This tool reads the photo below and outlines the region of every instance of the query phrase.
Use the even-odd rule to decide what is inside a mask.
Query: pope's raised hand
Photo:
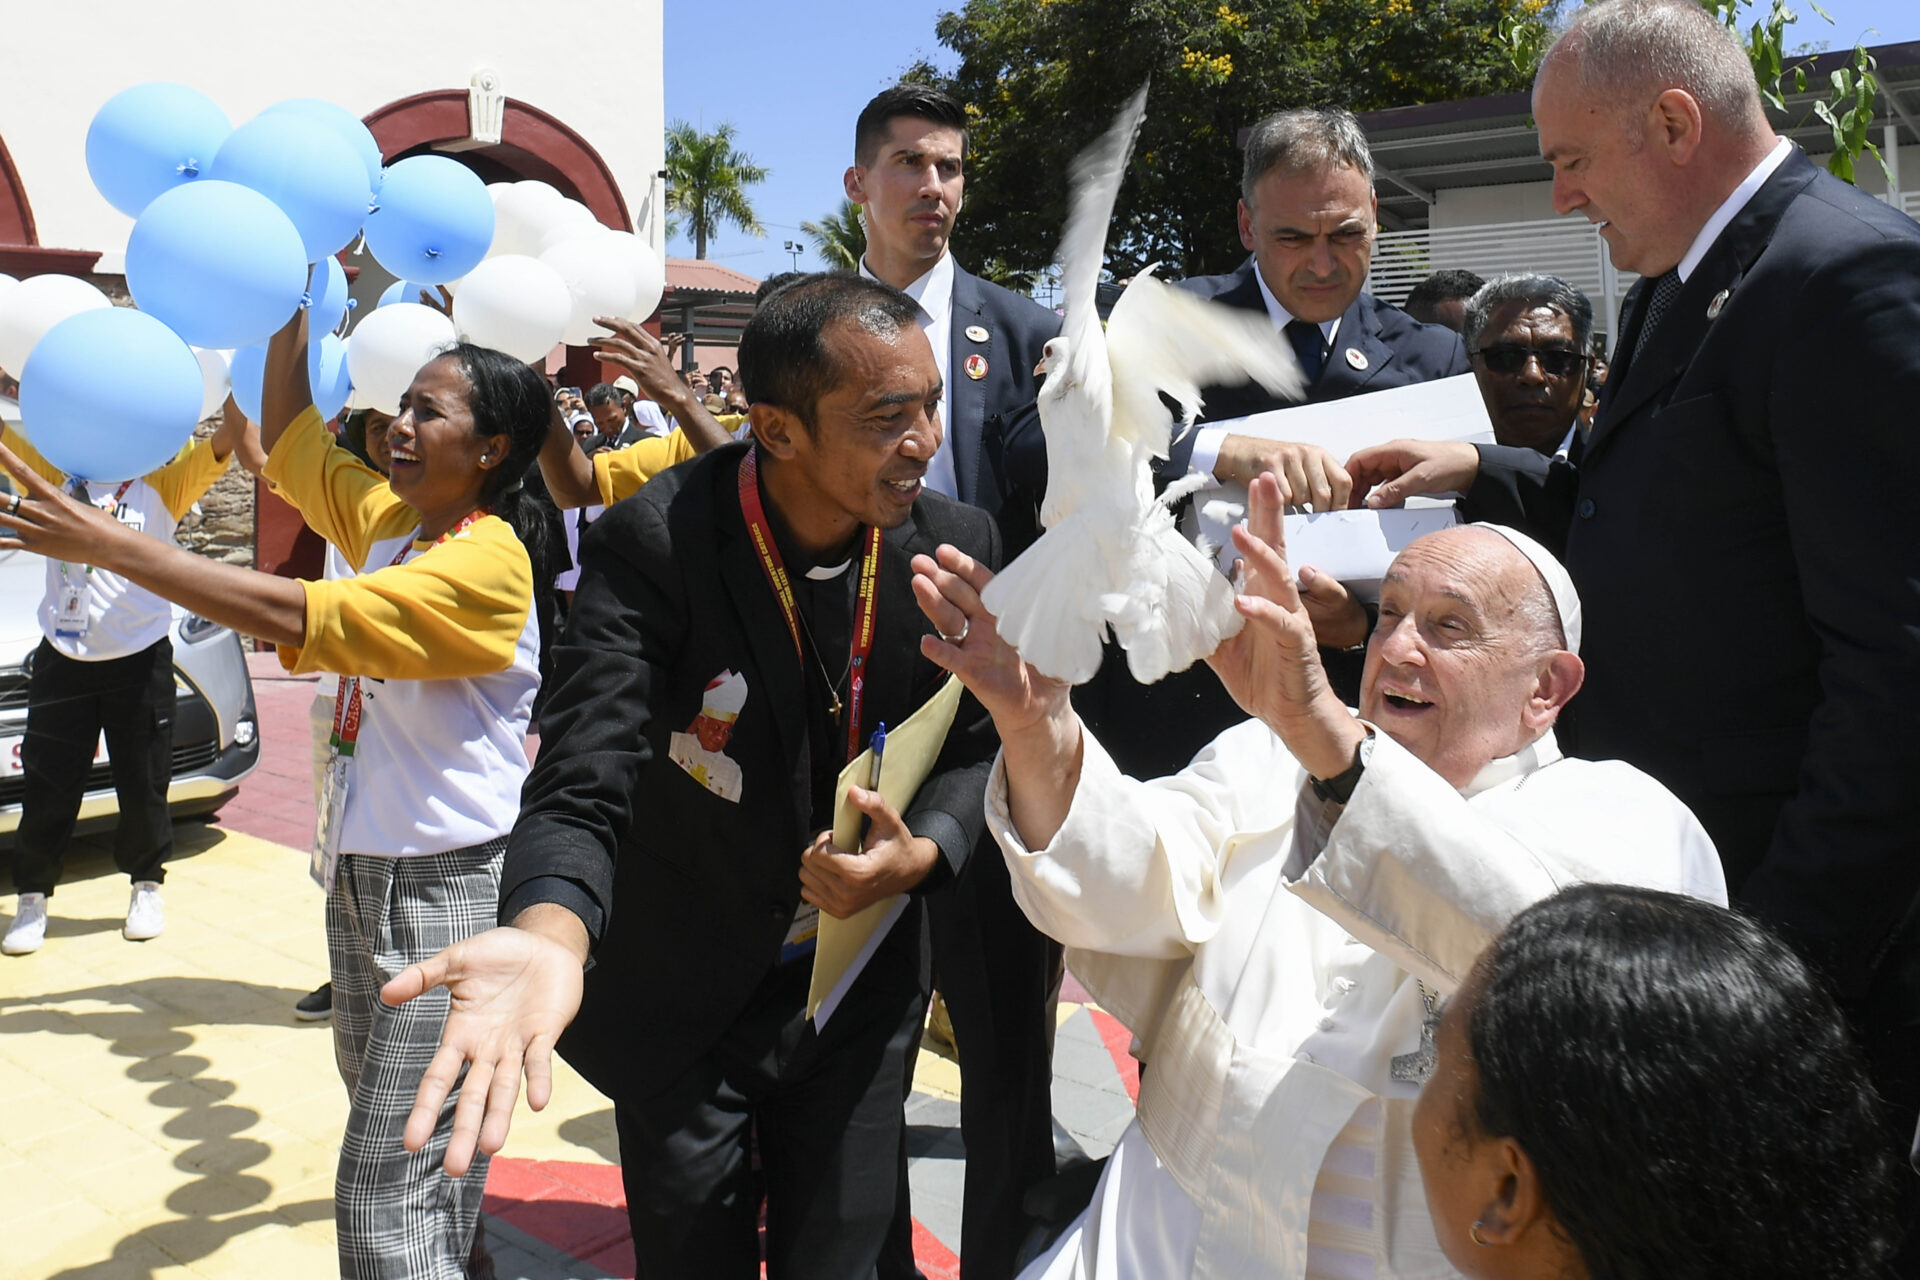
[[[1208,661],[1238,705],[1273,729],[1303,766],[1316,777],[1334,777],[1347,766],[1358,738],[1364,734],[1333,692],[1320,659],[1318,636],[1286,557],[1282,497],[1277,482],[1268,474],[1250,484],[1247,525],[1233,529],[1234,544],[1242,557],[1243,579],[1235,605],[1249,624],[1219,647]]]

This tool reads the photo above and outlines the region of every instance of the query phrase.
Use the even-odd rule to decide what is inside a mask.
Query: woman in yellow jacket
[[[496,351],[458,344],[417,372],[390,431],[392,474],[388,481],[334,445],[312,403],[306,372],[307,325],[303,311],[270,343],[263,401],[264,476],[359,573],[327,583],[292,580],[221,564],[132,533],[32,474],[2,448],[0,462],[24,483],[25,501],[0,500],[0,526],[48,556],[86,558],[214,620],[275,643],[287,668],[344,675],[313,864],[326,889],[336,1057],[352,1101],[336,1182],[336,1224],[342,1277],[464,1277],[486,1177],[482,1159],[457,1182],[441,1169],[457,1095],[445,1100],[432,1141],[412,1153],[401,1142],[416,1087],[437,1046],[448,1003],[443,993],[390,1009],[377,996],[387,977],[494,923],[500,865],[527,767],[524,742],[538,680],[534,572],[547,553],[519,483],[545,441],[551,412],[545,382],[531,367]]]

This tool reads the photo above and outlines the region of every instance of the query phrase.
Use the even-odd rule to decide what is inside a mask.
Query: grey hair
[[[1745,134],[1763,118],[1754,70],[1747,56],[1728,29],[1694,0],[1591,0],[1550,49],[1542,67],[1558,58],[1570,61],[1579,93],[1586,100],[1638,105],[1636,95],[1649,103],[1660,93],[1675,87],[1688,93],[1699,103],[1703,113],[1736,134]]]
[[[1342,165],[1354,167],[1372,183],[1374,168],[1365,134],[1353,113],[1339,108],[1299,108],[1271,114],[1251,128],[1243,158],[1242,198],[1251,206],[1254,202],[1254,189],[1261,177],[1274,170],[1289,169],[1317,170]]]
[[[1465,303],[1463,335],[1468,352],[1479,350],[1479,340],[1495,310],[1507,302],[1522,302],[1530,309],[1547,306],[1564,314],[1572,320],[1576,348],[1583,353],[1588,350],[1593,330],[1593,309],[1590,299],[1580,290],[1561,278],[1542,274],[1506,275],[1483,285]]]

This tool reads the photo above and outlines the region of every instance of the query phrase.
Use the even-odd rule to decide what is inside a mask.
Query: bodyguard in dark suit
[[[1038,536],[1037,514],[1046,479],[1035,370],[1060,319],[1032,301],[970,274],[956,264],[947,246],[963,198],[966,113],[956,100],[924,85],[902,84],[882,92],[863,109],[855,128],[854,163],[843,176],[847,197],[862,206],[868,246],[860,271],[906,291],[922,307],[921,324],[945,365],[947,441],[929,471],[928,486],[995,515],[1010,559]],[[1033,927],[1015,904],[1004,862],[990,842],[953,883],[925,897],[935,980],[950,1013],[962,1077],[962,1133],[967,1156],[960,1257],[968,1280],[1009,1276],[1028,1225],[1021,1207],[1026,1189],[1053,1174],[1054,1158],[1051,1118],[1051,994],[1059,951]],[[894,1253],[909,1251],[903,1238]]]
[[[503,927],[447,959],[457,1003],[500,1011],[450,1019],[445,1039],[485,1077],[500,1066],[475,1049],[504,1023],[537,1053],[568,1023],[560,1051],[613,1100],[640,1276],[752,1276],[759,1272],[752,1156],[757,1149],[767,1188],[767,1257],[776,1274],[835,1278],[873,1275],[906,1193],[902,1092],[925,1005],[918,910],[904,912],[823,1029],[805,1018],[812,957],[811,907],[840,917],[899,892],[921,893],[962,873],[982,830],[982,793],[994,742],[977,705],[965,705],[934,770],[902,816],[873,793],[855,793],[869,823],[862,851],[836,849],[829,838],[835,776],[881,721],[898,725],[938,687],[944,675],[919,650],[931,629],[912,597],[910,559],[947,541],[998,561],[998,532],[985,514],[920,491],[938,433],[939,379],[911,300],[884,285],[847,275],[809,277],[773,295],[745,330],[739,354],[757,443],[726,446],[665,474],[598,520],[582,546],[583,571],[501,886]]]
[[[1378,225],[1371,156],[1357,120],[1345,110],[1298,109],[1270,115],[1251,130],[1245,152],[1238,222],[1243,243],[1253,256],[1234,273],[1189,279],[1180,285],[1203,297],[1272,318],[1277,340],[1291,343],[1309,379],[1307,402],[1318,403],[1470,372],[1459,335],[1441,326],[1422,324],[1362,290]],[[1139,777],[1163,776],[1183,768],[1198,750],[1244,715],[1204,663],[1145,688],[1133,682],[1119,647],[1110,644],[1101,672],[1075,695],[1076,708],[1126,772]],[[1210,425],[1288,406],[1261,387],[1205,387],[1201,423],[1175,444],[1159,475],[1166,484],[1203,470],[1223,481],[1246,483],[1265,471],[1277,475],[1285,501],[1322,511],[1346,506],[1350,487],[1341,460],[1319,446],[1255,438]],[[1360,654],[1367,628],[1363,611],[1329,578],[1306,588],[1336,687],[1357,698]]]
[[[1692,807],[1718,845],[1736,903],[1784,931],[1833,982],[1864,1045],[1904,1155],[1920,1108],[1920,785],[1920,549],[1911,518],[1920,480],[1920,225],[1820,171],[1767,126],[1744,54],[1718,23],[1690,3],[1619,0],[1584,11],[1545,61],[1533,95],[1543,154],[1556,167],[1555,206],[1601,223],[1617,265],[1641,272],[1593,433],[1577,467],[1512,449],[1384,449],[1356,461],[1356,481],[1398,476],[1383,497],[1466,485],[1474,516],[1523,522],[1560,542],[1586,605],[1588,682],[1578,701],[1573,748],[1588,758],[1622,758],[1652,773]],[[1653,49],[1683,50],[1658,65],[1708,67],[1694,82],[1654,78]]]

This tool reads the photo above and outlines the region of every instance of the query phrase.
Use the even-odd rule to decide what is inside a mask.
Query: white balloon
[[[578,201],[566,200],[557,212],[552,213],[544,225],[535,250],[536,256],[571,240],[591,237],[606,229],[585,205]]]
[[[203,379],[203,399],[200,416],[204,420],[220,411],[230,391],[230,352],[219,349],[192,347],[201,370]]]
[[[607,231],[607,238],[615,251],[631,268],[635,282],[635,299],[626,317],[637,322],[645,322],[657,310],[665,288],[665,269],[663,260],[650,244],[629,231]]]
[[[33,348],[48,331],[63,320],[81,312],[113,305],[101,290],[79,277],[55,274],[31,276],[0,294],[0,368],[19,379]]]
[[[571,298],[571,315],[562,340],[569,345],[584,345],[594,338],[608,335],[608,330],[594,323],[595,316],[625,317],[634,305],[634,274],[621,249],[610,242],[610,231],[587,238],[567,240],[543,252],[538,260],[552,268],[565,282]]]
[[[398,415],[400,399],[421,367],[455,341],[454,323],[440,312],[419,303],[396,303],[370,311],[355,327],[346,354],[349,376],[358,393],[359,406]]]
[[[509,184],[495,199],[496,227],[491,250],[492,255],[521,254],[531,255],[536,252],[539,239],[550,219],[558,215],[566,200],[557,189],[544,182],[529,180]]]
[[[0,300],[4,298],[10,291],[20,283],[19,279],[7,273],[0,273]]]
[[[573,295],[562,275],[546,262],[525,255],[511,254],[485,260],[468,275],[453,304],[453,323],[465,340],[476,345],[494,348],[531,364],[543,359],[566,333],[573,311]]]

